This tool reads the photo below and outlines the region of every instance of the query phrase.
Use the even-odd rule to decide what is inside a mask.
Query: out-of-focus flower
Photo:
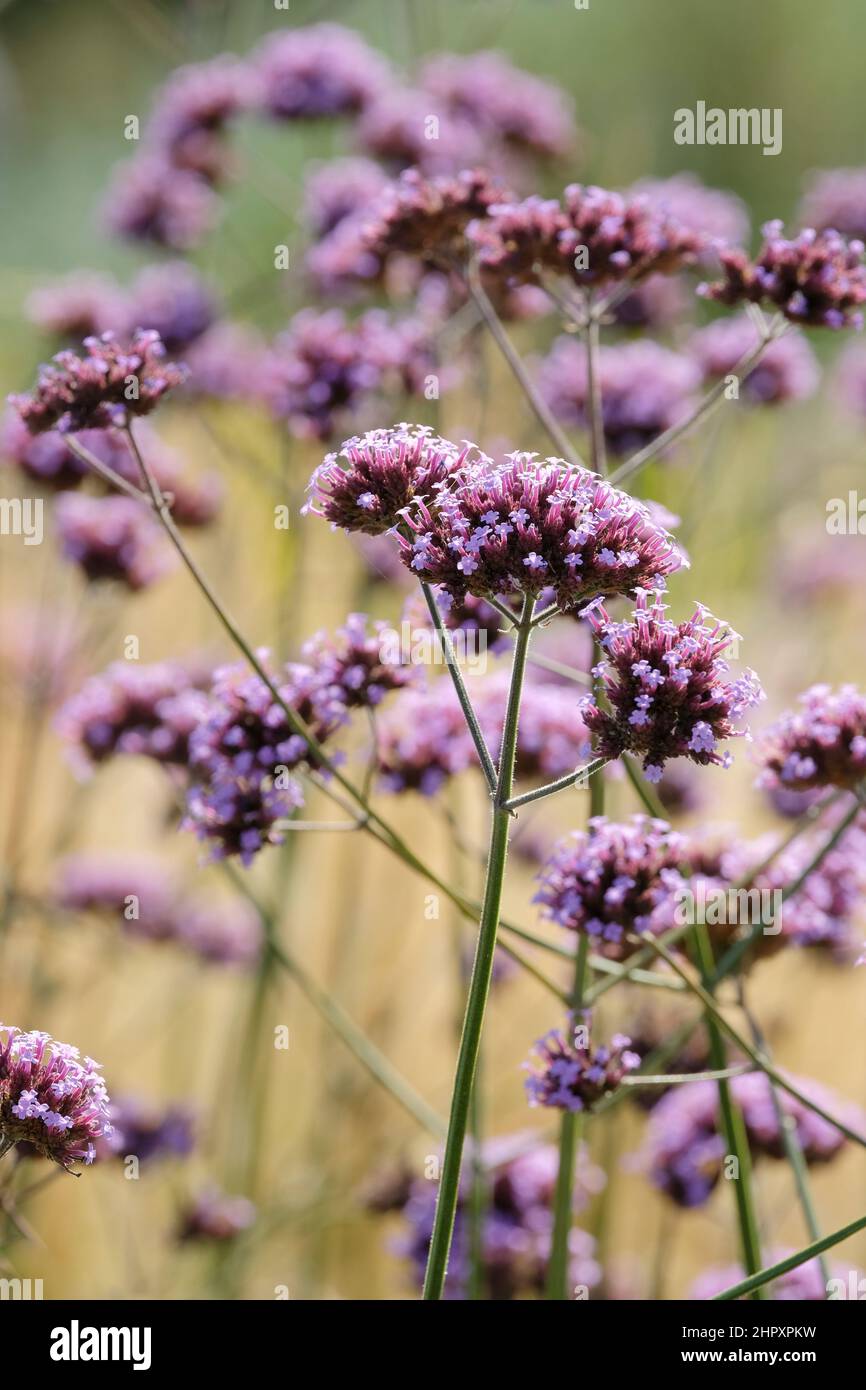
[[[87,465],[71,452],[64,437],[54,429],[36,436],[30,431],[16,410],[10,408],[3,417],[0,447],[4,461],[19,467],[27,479],[49,489],[64,490],[75,488],[89,471]],[[88,449],[96,436],[100,441],[107,435],[106,431],[84,431],[79,441]]]
[[[626,329],[639,328],[659,332],[688,321],[693,302],[693,295],[687,287],[683,276],[658,274],[648,277],[637,284],[633,290],[616,303],[611,312],[617,325]]]
[[[514,774],[520,779],[554,778],[572,771],[588,756],[589,746],[588,732],[580,716],[579,702],[572,690],[561,685],[529,679],[524,686]],[[477,685],[476,712],[490,748],[498,748],[501,742],[508,696],[508,678],[505,672],[496,672]]]
[[[533,196],[522,203],[500,202],[490,208],[489,218],[472,226],[470,235],[476,246],[481,264],[509,280],[532,281],[544,270],[570,277],[579,287],[591,289],[628,279],[636,282],[654,274],[672,274],[695,262],[707,239],[681,223],[648,197],[619,194],[594,186],[574,184],[565,189],[562,204]]]
[[[465,260],[467,251],[466,228],[472,220],[483,217],[492,205],[504,201],[505,190],[480,169],[465,169],[455,175],[426,178],[417,170],[409,169],[385,189],[373,208],[367,213],[366,246],[383,263],[395,253],[417,257],[432,265],[449,269]]]
[[[642,1064],[681,1031],[694,1025],[694,1012],[687,1006],[681,1006],[677,1000],[652,998],[661,991],[641,990],[640,1001],[629,1021],[630,1047],[641,1059]],[[675,1053],[666,1057],[662,1070],[671,1074],[681,1075],[704,1071],[712,1066],[709,1038],[704,1022],[698,1022],[686,1036]],[[670,1093],[674,1086],[647,1085],[634,1087],[631,1098],[643,1110],[653,1110],[663,1096]],[[650,1066],[649,1071],[658,1070]]]
[[[109,1105],[109,1115],[112,1126],[111,1134],[97,1142],[97,1159],[102,1162],[115,1158],[124,1160],[134,1156],[142,1163],[165,1158],[189,1156],[194,1146],[194,1122],[191,1110],[185,1105],[170,1105],[163,1109],[138,1097],[122,1096]]]
[[[410,654],[396,653],[393,660],[388,652],[384,634],[393,630],[384,622],[374,622],[371,630],[367,615],[363,613],[349,614],[345,625],[332,634],[322,631],[304,643],[301,652],[302,659],[312,667],[328,698],[348,710],[358,708],[376,709],[389,692],[399,690],[418,678],[418,668],[410,663]]]
[[[829,1295],[820,1258],[816,1257],[796,1266],[764,1286],[770,1299],[776,1301],[826,1301]],[[686,1296],[690,1300],[710,1300],[723,1291],[743,1281],[748,1275],[740,1265],[708,1268],[693,1282]],[[830,1268],[831,1280],[835,1279],[846,1290],[850,1289],[852,1276],[858,1290],[863,1276],[860,1270],[835,1262]],[[790,1249],[779,1247],[765,1251],[765,1265],[777,1264],[795,1252]]]
[[[476,126],[487,139],[497,138],[514,147],[542,157],[559,157],[568,154],[574,145],[576,134],[572,103],[560,88],[514,66],[497,52],[482,51],[469,55],[443,53],[428,59],[420,71],[420,85],[440,103],[437,107]]]
[[[855,926],[866,889],[866,831],[856,824],[847,830],[833,850],[825,854],[819,866],[809,872],[797,891],[786,899],[780,913],[781,934],[768,942],[829,950],[841,963],[851,963],[862,944]],[[754,884],[757,889],[781,892],[798,882],[814,860],[828,833],[825,827],[818,834],[802,836],[778,853],[770,865],[755,875]],[[762,840],[750,847],[751,856],[759,861],[766,857],[769,842]]]
[[[484,1296],[497,1301],[540,1294],[544,1288],[553,1230],[553,1198],[558,1168],[557,1147],[537,1144],[530,1136],[516,1135],[485,1142],[480,1153],[486,1199],[481,1237]],[[409,1260],[419,1287],[423,1280],[435,1213],[436,1185],[417,1178],[399,1203],[407,1229],[397,1242],[397,1252]],[[470,1161],[466,1162],[460,1191],[444,1296],[455,1301],[467,1297],[472,1264],[470,1204],[471,1196]],[[597,1286],[601,1276],[591,1236],[576,1227],[571,1232],[569,1251],[569,1280],[573,1285]],[[573,1203],[578,1212],[604,1184],[604,1174],[593,1165],[584,1146],[578,1148]]]
[[[700,286],[698,292],[705,297],[730,305],[743,302],[768,303],[777,307],[793,323],[832,328],[858,327],[863,323],[860,307],[866,300],[866,268],[863,264],[863,241],[848,241],[835,230],[816,231],[807,227],[792,239],[784,238],[782,221],[776,220],[764,224],[762,245],[755,260],[740,248],[726,248],[719,253],[724,275],[723,280]]]
[[[488,167],[499,164],[498,151],[486,146],[479,128],[467,119],[439,108],[432,110],[433,100],[421,91],[391,86],[381,92],[363,111],[356,128],[356,144],[365,154],[374,155],[398,171],[411,166],[426,176],[449,176],[470,164],[483,163]]]
[[[804,337],[791,334],[771,342],[758,362],[741,382],[742,398],[753,404],[778,404],[809,397],[817,389],[820,378],[817,360]],[[739,361],[758,346],[757,329],[747,315],[726,319],[720,319],[695,333],[689,341],[689,350],[699,364],[708,384],[733,373]]]
[[[866,345],[860,341],[852,341],[841,352],[834,365],[832,380],[834,394],[837,400],[851,413],[862,418],[866,417]]]
[[[258,99],[263,109],[275,119],[283,120],[351,115],[361,111],[378,93],[392,84],[393,78],[385,59],[370,47],[353,31],[337,24],[321,23],[286,32],[275,32],[267,36],[250,55],[250,63],[259,85]]]
[[[835,786],[844,789],[855,789],[866,775],[866,698],[852,685],[844,685],[836,692],[824,683],[811,687],[800,696],[800,710],[786,712],[763,736],[755,754],[763,768],[759,784],[768,788],[779,786],[796,791]]]
[[[268,351],[262,338],[255,330],[244,324],[221,321],[209,329],[188,348],[184,359],[190,373],[184,388],[189,393],[210,396],[218,399],[254,401],[261,396],[266,375]]]
[[[111,1133],[108,1095],[99,1064],[86,1057],[82,1062],[78,1048],[56,1041],[44,1032],[27,1032],[0,1022],[0,1156],[17,1143],[25,1143],[70,1172],[79,1160],[89,1165],[95,1157],[95,1140]]]
[[[38,603],[28,603],[4,605],[3,623],[0,629],[0,667],[4,674],[4,683],[17,685],[28,702],[39,708],[51,707],[64,697],[76,678],[82,654],[82,632],[79,622],[53,605],[49,618]]]
[[[214,226],[221,210],[221,200],[206,180],[196,173],[176,168],[162,156],[144,153],[116,167],[103,206],[103,219],[109,232],[131,240],[147,242],[179,252],[186,252],[195,247]]]
[[[443,676],[422,690],[407,689],[377,721],[377,751],[380,787],[390,793],[416,791],[426,796],[433,796],[448,779],[471,766],[474,753],[471,737],[449,676]]]
[[[129,321],[132,327],[154,331],[159,337],[167,352],[172,355],[183,352],[211,326],[217,314],[216,300],[203,279],[192,267],[183,262],[169,262],[164,264],[148,266],[138,274],[130,289]]]
[[[511,453],[500,465],[485,457],[464,465],[449,483],[428,500],[418,498],[405,514],[413,538],[399,537],[405,563],[424,580],[443,587],[459,602],[466,593],[481,597],[537,596],[549,588],[562,611],[570,610],[597,594],[631,594],[649,583],[658,583],[682,565],[682,557],[669,534],[653,524],[644,505],[585,470],[573,468],[560,459],[539,460],[533,453]]]
[[[535,1044],[532,1062],[526,1065],[530,1073],[525,1082],[530,1105],[550,1107],[575,1112],[589,1111],[603,1098],[616,1090],[624,1078],[640,1066],[640,1057],[630,1050],[630,1038],[616,1033],[608,1045],[591,1046],[586,1026],[571,1027],[569,1035],[553,1029]]]
[[[127,496],[93,497],[67,491],[58,496],[55,508],[55,521],[63,555],[78,566],[88,581],[114,580],[122,582],[133,592],[150,586],[177,562],[160,528],[146,508]]]
[[[720,1131],[718,1086],[713,1081],[696,1081],[673,1087],[652,1111],[640,1157],[654,1185],[683,1207],[700,1206],[707,1200],[721,1176],[726,1143]],[[741,1109],[752,1154],[780,1158],[785,1156],[784,1142],[767,1077],[759,1071],[733,1077],[729,1084],[734,1103]],[[841,1132],[780,1088],[778,1094],[783,1115],[793,1122],[807,1164],[829,1162],[847,1142]],[[852,1128],[863,1127],[864,1118],[857,1107],[841,1100],[817,1082],[797,1079],[796,1086],[812,1100]]]
[[[165,662],[147,666],[116,661],[102,673],[93,676],[63,705],[57,720],[58,731],[69,744],[79,771],[89,772],[93,766],[116,754],[145,756],[170,765],[184,766],[188,758],[190,733],[199,725],[207,709],[201,691],[196,688],[201,678],[179,663]]]
[[[593,604],[587,614],[602,646],[604,658],[597,669],[603,689],[604,703],[589,695],[582,704],[582,716],[596,739],[595,752],[604,758],[615,758],[628,751],[642,758],[644,773],[652,781],[659,781],[667,760],[682,756],[702,765],[730,766],[731,754],[718,752],[718,744],[730,738],[746,736],[746,731],[736,727],[744,712],[765,697],[753,671],[747,670],[735,680],[728,680],[729,667],[723,656],[736,637],[730,628],[711,618],[701,605],[690,620],[677,624],[665,617],[665,606],[659,597],[640,592],[632,620],[613,623],[602,604]]]
[[[701,377],[693,360],[646,339],[613,347],[603,347],[598,354],[598,372],[605,440],[612,452],[621,455],[644,446],[687,416]],[[539,388],[556,415],[566,424],[588,429],[589,391],[586,348],[572,337],[561,336],[538,367]]]
[[[54,281],[32,292],[25,303],[25,312],[28,318],[44,332],[69,342],[78,343],[88,336],[97,336],[107,331],[121,332],[130,327],[126,294],[111,276],[89,271],[78,271],[73,274]]]
[[[429,428],[404,424],[390,430],[376,430],[345,442],[338,454],[329,454],[313,474],[309,486],[309,499],[303,510],[320,514],[336,527],[378,535],[400,524],[403,512],[416,497],[430,492],[463,464],[474,447],[466,443],[462,448],[434,435]]]
[[[558,843],[539,874],[540,887],[534,900],[542,905],[544,917],[571,931],[587,933],[593,949],[612,959],[624,959],[640,944],[628,939],[643,931],[656,931],[660,904],[666,909],[670,895],[684,883],[680,867],[685,857],[686,841],[665,822],[637,814],[625,823],[614,823],[603,817],[592,817],[587,831],[576,831]],[[663,927],[670,925],[665,911]]]
[[[317,238],[327,237],[346,218],[364,209],[374,201],[388,181],[386,174],[374,160],[359,157],[335,160],[316,166],[306,176],[304,186],[303,214],[306,224]]]
[[[232,56],[222,55],[205,62],[186,65],[175,70],[160,90],[146,128],[146,149],[162,155],[173,168],[190,171],[216,183],[226,171],[226,153],[223,136],[225,126],[253,100],[254,87],[249,70]]]
[[[214,1186],[209,1186],[201,1191],[185,1205],[180,1214],[176,1239],[183,1243],[202,1241],[224,1242],[236,1239],[254,1224],[257,1213],[254,1204],[245,1197],[227,1195]]]
[[[55,428],[64,433],[125,424],[129,418],[149,414],[168,391],[182,384],[186,377],[186,369],[165,359],[165,349],[157,333],[148,330],[135,332],[125,347],[110,332],[84,341],[85,356],[66,350],[58,353],[48,365],[42,366],[34,392],[10,397],[11,402],[34,435]]]
[[[799,220],[802,225],[816,228],[820,231],[835,230],[844,236],[866,240],[866,167],[819,171],[811,176],[800,208]]]
[[[197,897],[181,901],[178,915],[177,942],[204,961],[213,964],[244,969],[254,966],[261,955],[263,939],[260,919],[250,904],[241,899],[225,900],[219,899],[207,900]]]
[[[696,175],[687,172],[677,174],[663,180],[644,179],[637,182],[630,191],[634,195],[646,197],[682,225],[709,241],[729,243],[742,243],[746,241],[750,228],[748,212],[742,200],[732,193],[705,186]]]

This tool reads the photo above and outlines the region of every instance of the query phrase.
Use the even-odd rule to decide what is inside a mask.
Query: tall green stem
[[[584,1126],[584,1114],[567,1111],[561,1117],[559,1147],[559,1162],[556,1187],[554,1195],[554,1223],[547,1279],[546,1295],[548,1299],[562,1301],[568,1297],[569,1238],[572,1226],[575,1161]],[[572,1003],[576,1024],[581,1009],[588,954],[588,936],[582,932],[579,936]]]
[[[474,963],[460,1044],[437,1204],[424,1287],[424,1300],[439,1300],[443,1291],[457,1205],[461,1165],[470,1104],[496,944],[507,855],[511,814],[504,806],[512,791],[521,695],[531,632],[532,599],[526,596],[515,645],[493,811],[485,889]]]
[[[748,1275],[754,1275],[761,1267],[761,1251],[751,1183],[751,1157],[743,1117],[733,1100],[728,1079],[719,1079],[718,1084],[721,1117],[728,1153],[736,1158],[737,1168],[734,1184],[744,1266]],[[706,985],[712,973],[714,963],[712,949],[706,926],[700,922],[694,930],[702,976]],[[710,1043],[710,1057],[714,1068],[722,1069],[726,1068],[726,1052],[724,1040],[715,1018],[707,1011],[706,1020]],[[759,1299],[765,1296],[763,1289],[756,1289],[753,1296]]]

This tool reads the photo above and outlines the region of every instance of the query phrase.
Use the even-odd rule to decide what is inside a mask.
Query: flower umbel
[[[593,1048],[590,1044],[586,1025],[577,1025],[568,1037],[558,1030],[552,1030],[537,1042],[533,1051],[533,1063],[526,1064],[531,1073],[525,1083],[531,1107],[540,1105],[575,1112],[590,1110],[605,1096],[615,1090],[626,1075],[640,1067],[640,1057],[630,1050],[630,1038],[616,1033],[609,1044]]]
[[[0,1156],[16,1143],[25,1142],[70,1172],[79,1160],[89,1165],[95,1156],[94,1140],[111,1133],[108,1093],[98,1064],[89,1058],[81,1059],[77,1048],[57,1041],[44,1032],[26,1032],[0,1022]]]

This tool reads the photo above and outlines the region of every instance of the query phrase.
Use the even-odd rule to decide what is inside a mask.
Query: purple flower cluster
[[[720,1126],[718,1086],[712,1081],[696,1081],[672,1088],[651,1113],[641,1157],[655,1186],[682,1207],[700,1206],[708,1199],[720,1178],[726,1149]],[[759,1071],[734,1077],[729,1084],[733,1100],[742,1113],[752,1155],[784,1158],[784,1142],[767,1077]],[[826,1163],[838,1153],[846,1141],[840,1131],[784,1091],[778,1091],[783,1115],[793,1122],[807,1164]],[[863,1117],[857,1107],[841,1100],[816,1082],[797,1080],[796,1085],[812,1100],[852,1127],[863,1126]]]
[[[387,176],[380,166],[372,160],[358,157],[335,160],[317,166],[305,177],[303,209],[305,223],[317,238],[327,237],[346,219],[356,214],[374,201],[388,182]]]
[[[833,329],[862,326],[860,307],[866,300],[866,268],[863,263],[864,242],[857,240],[848,241],[835,230],[816,231],[807,227],[792,239],[784,238],[782,221],[775,220],[764,224],[762,245],[755,260],[739,248],[724,249],[719,253],[724,273],[723,280],[700,286],[698,291],[706,297],[730,305],[743,302],[768,303],[775,306],[794,324],[827,327]]]
[[[29,320],[42,331],[64,341],[79,343],[88,336],[98,336],[107,331],[119,332],[135,326],[129,322],[127,297],[117,281],[109,275],[86,271],[80,271],[41,287],[30,294],[25,303],[25,312]]]
[[[219,183],[227,171],[226,128],[251,102],[254,92],[254,84],[249,70],[232,56],[219,56],[206,62],[186,65],[175,70],[159,92],[147,125],[145,148],[164,158],[172,170],[185,170],[198,175],[209,184]]]
[[[382,265],[395,253],[419,258],[429,264],[449,270],[465,261],[467,249],[466,230],[472,220],[484,217],[492,205],[503,201],[507,192],[482,169],[464,169],[458,174],[426,178],[416,169],[408,169],[387,187],[368,214],[365,236],[367,249]]]
[[[379,158],[396,172],[410,167],[415,168],[426,177],[444,177],[475,163],[497,168],[503,163],[503,154],[496,142],[486,148],[483,135],[477,126],[465,117],[442,108],[432,112],[433,99],[422,91],[395,86],[383,91],[362,113],[356,127],[357,146],[365,153]]]
[[[279,120],[305,119],[353,115],[363,110],[377,94],[391,85],[393,80],[388,64],[354,32],[338,24],[322,23],[286,32],[276,32],[267,36],[249,57],[258,86],[257,101],[268,115]]]
[[[201,677],[178,663],[166,662],[150,665],[115,662],[99,675],[92,676],[64,705],[57,718],[58,731],[71,747],[76,767],[84,773],[116,754],[144,756],[172,766],[185,766],[189,756],[189,736],[202,719],[206,708],[200,688]]]
[[[26,309],[29,318],[43,331],[73,343],[108,332],[124,337],[139,329],[156,331],[169,354],[180,353],[210,327],[218,313],[215,298],[197,271],[181,260],[145,267],[127,290],[110,277],[77,274],[43,286],[28,298]]]
[[[800,208],[799,219],[801,224],[823,231],[832,229],[847,237],[866,240],[866,167],[819,171],[810,179]]]
[[[484,1296],[495,1301],[539,1295],[544,1289],[553,1228],[552,1206],[558,1166],[556,1146],[535,1144],[528,1136],[517,1135],[485,1142],[481,1152],[486,1199],[481,1237]],[[397,1252],[410,1261],[419,1287],[423,1280],[435,1212],[436,1186],[425,1179],[411,1180],[408,1192],[395,1193],[407,1231],[398,1239]],[[452,1301],[467,1298],[472,1263],[469,1178],[465,1171],[460,1191],[444,1296]],[[592,1238],[577,1227],[570,1232],[569,1283],[596,1287],[601,1277]],[[573,1203],[578,1212],[603,1185],[604,1177],[581,1145],[577,1159]]]
[[[50,364],[41,368],[36,388],[32,393],[10,397],[11,401],[32,433],[36,434],[56,428],[63,433],[126,424],[130,416],[136,417],[150,413],[168,391],[182,384],[186,378],[186,369],[165,360],[165,349],[157,332],[135,331],[125,348],[110,332],[84,341],[85,357],[68,350],[58,353]]]
[[[742,243],[748,238],[750,227],[748,211],[742,201],[732,193],[705,186],[696,175],[687,172],[674,175],[666,179],[642,179],[629,190],[633,196],[642,196],[661,208],[678,223],[712,243]]]
[[[103,1161],[136,1157],[140,1163],[171,1157],[188,1157],[194,1146],[194,1125],[192,1115],[188,1107],[181,1105],[170,1105],[163,1109],[138,1097],[126,1096],[111,1102],[109,1112],[112,1128],[111,1134],[97,1143],[97,1160]]]
[[[78,854],[61,863],[58,872],[57,902],[66,911],[102,913],[120,921],[123,931],[131,937],[152,942],[174,942],[201,959],[214,964],[245,968],[253,966],[261,955],[262,935],[259,917],[243,899],[222,900],[182,894],[160,860],[143,857],[112,858],[99,854]]]
[[[858,787],[866,774],[866,698],[852,685],[844,685],[836,692],[824,683],[811,687],[800,696],[800,709],[788,712],[763,735],[757,755],[763,769],[759,784],[769,788],[780,786],[795,791],[832,787],[851,789]]]
[[[373,622],[371,628],[367,614],[354,612],[333,635],[323,631],[308,640],[301,649],[301,657],[315,672],[320,687],[334,707],[349,710],[359,708],[376,709],[388,693],[399,690],[418,679],[418,669],[398,658],[391,660],[386,650],[385,634],[392,630],[382,621]]]
[[[551,779],[573,771],[589,754],[589,736],[580,716],[579,705],[571,690],[558,684],[531,679],[525,682],[519,723],[515,774],[520,780]],[[496,672],[477,686],[476,712],[489,747],[498,749],[501,743],[508,695],[508,679],[505,672]]]
[[[532,1062],[526,1064],[530,1074],[525,1082],[530,1106],[544,1106],[575,1112],[589,1111],[602,1099],[616,1090],[624,1078],[640,1067],[640,1057],[630,1049],[630,1038],[620,1034],[613,1035],[609,1045],[592,1046],[585,1025],[572,1026],[570,1037],[558,1030],[552,1030],[535,1043]]]
[[[576,136],[572,104],[560,89],[515,67],[496,52],[482,51],[470,55],[442,54],[429,59],[420,72],[421,87],[438,101],[440,109],[457,118],[465,120],[482,134],[486,142],[499,139],[513,148],[546,158],[564,157],[572,150]]]
[[[511,453],[500,465],[485,457],[464,465],[428,502],[419,497],[405,515],[413,537],[399,537],[405,563],[424,580],[443,587],[459,602],[468,593],[481,597],[537,596],[548,589],[564,612],[597,595],[632,594],[649,583],[659,583],[684,562],[670,535],[654,524],[646,507],[586,470],[573,468],[558,458],[541,461],[532,453]]]
[[[806,398],[815,392],[820,380],[818,364],[813,352],[802,336],[790,334],[770,343],[759,360],[742,382],[742,397],[751,404],[774,405]],[[700,366],[706,382],[711,383],[734,372],[740,360],[758,346],[757,328],[747,316],[720,319],[696,332],[689,341],[689,350]]]
[[[565,189],[562,203],[533,196],[518,204],[500,201],[490,208],[490,216],[472,227],[471,234],[481,265],[509,280],[532,281],[544,270],[568,276],[580,287],[590,289],[626,280],[638,281],[654,274],[672,274],[694,263],[707,242],[705,237],[672,217],[665,208],[646,196],[616,193],[594,186],[571,185]]]
[[[110,1132],[109,1099],[99,1064],[87,1057],[82,1061],[77,1048],[57,1041],[44,1032],[26,1032],[0,1022],[0,1155],[22,1141],[70,1172],[79,1160],[89,1165],[95,1157],[95,1141]]]
[[[614,823],[603,817],[591,818],[587,831],[575,831],[556,845],[539,876],[540,887],[534,900],[542,905],[544,917],[567,929],[587,934],[594,950],[612,959],[623,959],[638,946],[632,938],[642,931],[654,932],[669,925],[667,908],[670,895],[684,883],[681,871],[687,847],[684,837],[663,821],[638,814],[625,823]]]
[[[372,310],[350,323],[339,308],[326,311],[301,310],[264,359],[261,393],[274,415],[286,421],[293,435],[327,441],[369,400],[390,390],[410,389],[423,385],[425,371],[433,369],[420,320],[393,321],[383,310]]]
[[[614,623],[601,604],[594,604],[586,613],[605,653],[598,669],[604,696],[603,703],[589,695],[582,703],[583,719],[595,737],[595,751],[604,758],[615,758],[628,751],[642,758],[644,772],[650,781],[659,781],[666,761],[683,756],[701,765],[730,765],[731,755],[717,752],[719,742],[747,734],[735,726],[745,711],[765,697],[753,671],[749,670],[731,682],[724,654],[736,638],[730,629],[710,617],[701,605],[690,620],[678,624],[666,618],[661,596],[640,592],[632,620]]]
[[[329,454],[313,474],[309,486],[309,500],[303,509],[323,515],[334,527],[378,535],[400,524],[405,509],[418,497],[432,491],[464,463],[474,446],[467,444],[460,447],[436,436],[426,427],[405,425],[389,430],[376,430],[346,441],[338,454]]]
[[[647,339],[612,347],[603,347],[598,354],[598,371],[604,433],[611,452],[622,455],[642,447],[687,416],[701,378],[695,364],[686,357]],[[572,337],[561,336],[538,367],[538,387],[556,415],[566,424],[588,429],[589,391],[586,348]]]
[[[183,253],[194,248],[215,225],[220,211],[220,199],[205,179],[189,170],[175,168],[163,155],[143,151],[135,159],[124,162],[115,169],[104,204],[103,215],[106,228],[112,233],[130,240],[147,242]]]
[[[841,962],[850,963],[857,955],[862,944],[857,931],[857,922],[866,887],[866,831],[856,823],[844,833],[838,843],[807,876],[798,890],[785,901],[781,914],[781,944],[826,949]],[[819,834],[801,837],[779,853],[770,865],[755,877],[755,887],[782,890],[798,881],[814,859],[826,839],[828,826]],[[753,853],[764,857],[764,847],[759,843]]]
[[[405,690],[377,722],[377,751],[380,788],[391,793],[416,791],[425,796],[434,796],[446,781],[470,767],[474,756],[471,738],[450,678],[444,676],[422,690]]]
[[[203,1241],[221,1243],[237,1239],[255,1223],[257,1213],[254,1204],[245,1197],[226,1194],[214,1186],[208,1186],[195,1195],[184,1207],[180,1214],[177,1238],[182,1243]]]
[[[147,508],[132,498],[119,495],[96,497],[66,491],[58,496],[55,509],[55,521],[63,555],[78,566],[89,583],[104,580],[120,581],[134,592],[146,588],[174,566],[176,559],[160,528]]]

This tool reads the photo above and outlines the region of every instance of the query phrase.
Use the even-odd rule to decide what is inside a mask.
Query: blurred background
[[[175,792],[159,766],[121,757],[79,781],[53,724],[59,694],[20,678],[20,631],[58,658],[64,695],[123,654],[127,637],[138,637],[141,661],[235,659],[215,621],[181,570],[132,597],[113,586],[88,586],[58,551],[50,526],[44,546],[4,536],[0,552],[4,636],[0,754],[5,911],[0,972],[0,1018],[71,1041],[103,1064],[110,1093],[190,1110],[196,1139],[190,1155],[143,1164],[137,1181],[109,1161],[77,1180],[61,1175],[32,1197],[1,1242],[6,1272],[44,1279],[45,1298],[274,1298],[411,1298],[411,1272],[394,1248],[401,1222],[369,1211],[370,1183],[407,1165],[418,1176],[437,1143],[371,1081],[284,973],[210,965],[172,945],[133,940],[113,925],[54,912],[57,861],[75,852],[151,853],[187,884],[222,901],[237,891],[177,825]],[[157,256],[107,234],[98,215],[112,168],[131,153],[122,131],[129,113],[145,122],[155,91],[178,64],[249,50],[268,32],[326,20],[350,26],[407,73],[427,54],[492,49],[574,97],[579,147],[539,172],[532,189],[553,196],[575,178],[615,188],[688,170],[743,199],[755,230],[769,216],[793,222],[810,171],[862,162],[864,9],[856,0],[770,0],[697,6],[687,0],[593,0],[584,12],[564,0],[363,0],[345,4],[167,3],[53,0],[40,4],[0,3],[0,264],[0,377],[4,392],[24,390],[56,344],[27,317],[27,299],[54,277],[88,268],[128,282]],[[677,617],[699,598],[742,633],[741,659],[756,669],[769,695],[753,722],[761,728],[813,681],[866,680],[864,537],[827,538],[826,501],[861,486],[865,418],[841,409],[835,389],[838,335],[808,335],[825,373],[819,393],[777,411],[724,406],[708,428],[640,477],[640,491],[678,513],[693,566],[670,586]],[[280,938],[441,1115],[447,1113],[462,989],[455,957],[472,935],[442,900],[430,915],[429,887],[361,833],[299,834],[261,856],[244,877],[276,915]],[[366,566],[345,537],[298,513],[306,482],[324,450],[240,402],[204,400],[167,409],[155,426],[194,476],[218,474],[228,503],[190,545],[252,643],[292,659],[308,636],[360,609],[394,621],[404,594]],[[247,123],[232,134],[238,165],[220,225],[189,257],[236,320],[272,335],[313,299],[301,266],[303,182],[313,164],[353,151],[352,122]],[[679,1212],[627,1160],[640,1144],[645,1117],[626,1104],[591,1128],[591,1150],[609,1181],[578,1221],[594,1235],[609,1297],[681,1298],[704,1266],[737,1262],[736,1231],[725,1183],[699,1211]],[[751,1001],[783,1064],[866,1106],[866,975],[814,952],[792,951],[756,967]],[[495,989],[484,1046],[483,1133],[554,1132],[547,1116],[526,1110],[520,1067],[534,1038],[560,1022],[553,999],[519,973]],[[445,436],[547,450],[491,344],[482,344],[476,363],[487,391],[468,373],[438,402],[437,426]],[[439,800],[381,798],[385,812],[438,869],[477,893],[481,868],[454,848],[448,817],[457,817],[470,846],[484,843],[485,798],[469,772]],[[759,147],[677,147],[672,112],[701,100],[715,106],[783,108],[783,151],[766,158]],[[755,786],[748,747],[738,744],[734,769],[702,772],[700,805],[677,819],[732,826],[749,837],[784,825]],[[254,1202],[257,1220],[232,1242],[177,1243],[180,1213],[207,1184]],[[813,1179],[820,1220],[827,1231],[860,1215],[866,1190],[866,1155],[849,1149]],[[756,1168],[757,1194],[767,1248],[805,1243],[789,1170],[767,1161]],[[510,918],[548,934],[531,902],[533,866],[514,857],[506,898]],[[544,837],[585,823],[585,793],[571,793],[530,818]],[[388,400],[368,424],[434,419],[428,401]],[[548,347],[558,328],[548,320],[515,325],[512,336],[528,357]],[[629,1029],[639,1000],[616,990],[600,1011],[604,1029]],[[611,781],[611,815],[640,810],[628,782]],[[866,1235],[842,1246],[843,1263],[866,1267]],[[290,271],[273,271],[273,247],[290,246]],[[273,528],[274,505],[291,507],[289,532]],[[314,793],[307,814],[331,820],[334,810]],[[279,1027],[290,1030],[286,1051],[272,1042]],[[689,321],[665,335],[683,345]],[[20,486],[4,469],[5,496]]]

